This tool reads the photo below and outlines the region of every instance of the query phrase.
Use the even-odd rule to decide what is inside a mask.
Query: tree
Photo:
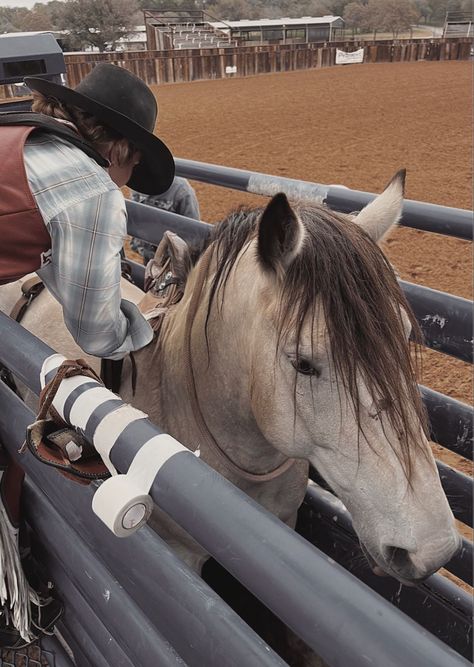
[[[428,3],[430,11],[429,20],[432,25],[443,25],[445,20],[446,14],[449,11],[472,11],[472,0],[428,0]]]
[[[299,12],[295,15],[298,17],[303,16],[303,15],[316,17],[320,16],[331,15],[331,10],[329,4],[326,0],[311,0],[302,6],[299,6]],[[298,2],[294,4],[298,6]]]
[[[179,12],[185,11],[190,9],[195,10],[205,9],[206,2],[199,0],[138,0],[138,5],[141,10],[154,10],[162,12],[166,11]]]
[[[368,20],[374,30],[390,31],[395,39],[401,32],[410,29],[411,25],[418,22],[419,18],[419,13],[414,4],[413,0],[369,0],[367,7]]]
[[[218,19],[230,21],[244,19],[250,19],[259,17],[259,10],[255,15],[255,8],[246,0],[213,0],[206,5],[206,8],[210,13]]]
[[[363,32],[371,28],[369,18],[367,5],[356,2],[350,2],[345,7],[343,16],[345,23],[345,27],[353,29],[353,35],[355,30],[358,30]]]
[[[48,4],[36,3],[28,13],[24,15],[21,21],[21,31],[33,31],[54,30],[58,30],[58,23],[53,16],[54,14],[53,7],[57,4],[62,4],[53,2]]]
[[[326,0],[326,4],[328,5],[329,13],[338,16],[343,16],[346,5],[349,4],[350,0]]]
[[[168,10],[179,11],[190,9],[198,9],[207,10],[213,15],[224,20],[255,19],[288,17],[319,16],[331,14],[343,16],[344,8],[350,0],[238,0],[233,2],[229,0],[137,0],[141,9],[154,9],[160,11]]]
[[[93,0],[67,0],[64,4],[61,19],[62,28],[70,31],[70,42],[77,48],[83,48],[86,44],[95,47],[102,51],[107,46],[114,50],[117,42],[121,37],[125,37],[134,32],[137,19],[138,6],[136,0]]]
[[[415,5],[420,15],[420,18],[423,19],[425,24],[428,23],[433,11],[429,0],[415,0]]]
[[[23,22],[30,13],[30,10],[23,7],[0,7],[0,34],[2,33],[15,32],[24,30],[23,26]]]

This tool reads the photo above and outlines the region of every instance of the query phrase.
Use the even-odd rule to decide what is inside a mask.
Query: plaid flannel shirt
[[[45,133],[35,132],[28,138],[24,152],[25,166],[30,187],[51,237],[51,252],[43,266],[37,272],[49,290],[62,306],[65,324],[75,340],[85,353],[119,360],[127,353],[145,346],[153,339],[152,330],[135,305],[121,298],[120,285],[121,274],[120,253],[127,230],[127,219],[124,199],[120,190],[113,182],[106,171],[79,149],[61,138]]]

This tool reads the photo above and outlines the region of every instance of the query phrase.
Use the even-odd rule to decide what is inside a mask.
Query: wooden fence
[[[451,38],[451,39],[352,41],[326,43],[279,45],[269,45],[225,48],[154,51],[140,51],[101,53],[74,53],[65,55],[68,85],[75,87],[92,69],[98,62],[110,62],[127,68],[149,84],[160,84],[243,76],[327,67],[335,65],[336,49],[351,51],[365,47],[365,63],[459,60],[469,60],[471,56],[471,40],[467,38]],[[10,98],[14,96],[13,86],[0,86],[0,98]],[[237,68],[235,74],[226,73],[227,67]]]
[[[346,51],[352,51],[365,46],[365,63],[395,62],[461,60],[468,60],[471,56],[471,40],[465,38],[449,39],[378,41],[352,41],[322,44],[269,45],[262,46],[158,51],[144,51],[112,53],[70,54],[66,56],[68,83],[74,88],[97,62],[110,62],[127,68],[149,84],[184,82],[207,79],[218,79],[230,76],[250,76],[259,74],[327,67],[335,65],[336,48]],[[236,67],[236,74],[226,74],[226,67]]]

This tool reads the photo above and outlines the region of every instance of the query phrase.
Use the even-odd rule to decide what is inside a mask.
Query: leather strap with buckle
[[[10,317],[16,321],[21,322],[26,310],[34,299],[39,295],[44,288],[44,284],[42,280],[36,276],[34,276],[23,283],[21,287],[22,294],[11,310]]]

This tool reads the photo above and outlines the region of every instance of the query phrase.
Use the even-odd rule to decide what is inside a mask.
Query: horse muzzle
[[[382,548],[380,553],[374,554],[368,550],[367,546],[361,543],[362,550],[374,574],[378,576],[392,576],[405,586],[414,586],[420,584],[451,560],[456,553],[461,549],[461,537],[456,533],[450,541],[437,548],[429,557],[420,555],[417,550],[411,552],[406,549],[395,546],[387,545]],[[426,547],[423,553],[427,553]]]

